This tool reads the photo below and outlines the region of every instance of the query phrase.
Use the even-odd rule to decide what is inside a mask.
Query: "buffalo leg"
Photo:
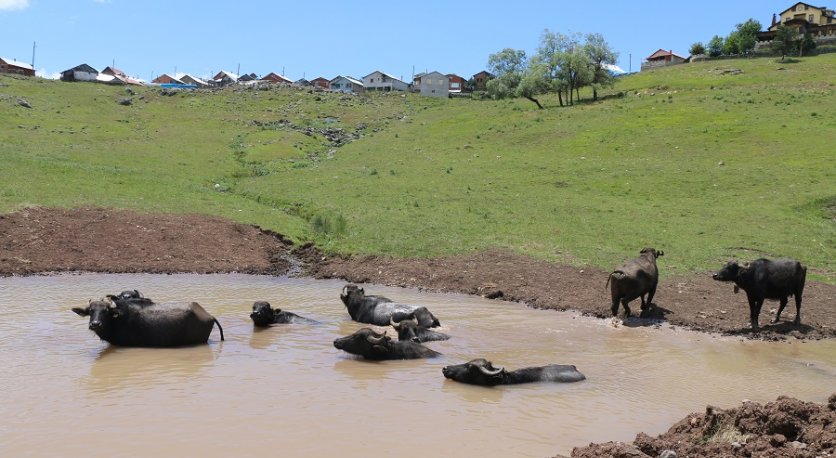
[[[615,297],[617,298],[614,298],[612,304],[611,309],[613,316],[613,317],[617,317],[618,313],[619,306],[619,302],[620,298]]]
[[[626,318],[631,316],[631,311],[628,305],[628,300],[625,298],[624,297],[621,301],[621,303],[623,306],[625,310],[625,316]]]
[[[657,284],[654,284],[650,289],[648,293],[647,300],[647,304],[648,308],[649,308],[651,304],[657,288]]]
[[[797,326],[801,324],[800,319],[800,311],[802,299],[802,295],[800,291],[795,294],[796,312],[796,316],[794,322]]]
[[[763,300],[761,299],[749,298],[750,314],[750,321],[752,330],[755,332],[759,331],[758,318],[762,304]]]
[[[773,322],[778,323],[780,319],[781,314],[788,302],[788,296],[784,296],[780,298],[780,305]]]

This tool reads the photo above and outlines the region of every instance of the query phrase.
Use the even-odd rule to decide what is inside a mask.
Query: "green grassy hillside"
[[[211,213],[279,231],[298,241],[313,240],[326,251],[430,257],[501,246],[549,260],[609,268],[649,245],[666,250],[666,275],[714,269],[731,257],[790,256],[809,264],[815,277],[836,282],[836,99],[832,75],[836,74],[836,54],[829,54],[781,64],[770,58],[694,63],[624,77],[600,102],[560,108],[555,98],[545,97],[546,110],[539,110],[529,101],[434,100],[411,94],[349,96],[292,89],[216,91],[163,95],[159,89],[138,88],[129,107],[116,103],[128,95],[122,87],[0,77],[0,212],[8,212],[27,205],[72,207],[87,205],[124,207],[150,211]],[[31,110],[16,104],[19,97],[29,101]]]

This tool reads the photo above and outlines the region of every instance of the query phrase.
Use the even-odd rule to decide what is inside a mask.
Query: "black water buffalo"
[[[428,328],[440,326],[439,321],[426,307],[395,303],[386,297],[373,295],[365,295],[364,289],[352,284],[348,284],[343,289],[340,295],[341,300],[345,304],[352,319],[359,322],[381,326],[388,326],[391,320],[399,321],[415,317],[421,326]]]
[[[733,261],[728,263],[718,272],[712,275],[712,279],[720,281],[732,281],[735,285],[734,290],[736,294],[740,288],[745,291],[749,302],[751,327],[756,332],[759,328],[758,319],[764,299],[778,299],[781,303],[773,322],[778,322],[781,314],[788,302],[788,296],[795,296],[796,312],[794,323],[800,325],[800,312],[802,297],[806,276],[806,267],[796,260],[788,259],[781,259],[773,261],[761,258],[742,267]]]
[[[371,360],[418,359],[440,356],[440,354],[418,343],[410,341],[393,341],[384,333],[380,334],[369,328],[363,328],[350,335],[336,339],[332,342],[336,348]]]
[[[222,340],[224,340],[223,331],[219,322],[197,303],[181,304],[155,304],[142,307],[125,302],[121,304],[105,299],[91,301],[86,308],[75,308],[71,310],[81,316],[89,316],[89,329],[96,333],[101,339],[115,345],[138,347],[169,347],[191,345],[206,343],[214,325],[217,324]]]
[[[431,330],[419,325],[417,319],[411,318],[397,322],[393,319],[389,322],[398,334],[399,341],[411,341],[419,343],[421,342],[449,340],[449,335]]]
[[[630,317],[632,313],[627,303],[640,297],[642,314],[648,309],[655,294],[658,282],[658,271],[656,263],[657,258],[664,255],[663,251],[658,251],[653,248],[645,248],[640,251],[639,257],[628,262],[617,268],[608,276],[607,283],[610,287],[612,303],[611,308],[613,316],[617,316],[619,302],[623,305],[626,317]],[[648,295],[645,301],[645,294]]]
[[[118,306],[125,305],[132,305],[140,307],[146,307],[155,304],[151,299],[143,296],[138,290],[134,289],[135,290],[127,290],[123,291],[117,295],[107,295],[106,297],[112,301]]]
[[[446,366],[442,370],[443,375],[447,378],[458,382],[486,386],[539,382],[577,382],[587,378],[578,371],[574,365],[551,365],[525,368],[507,372],[503,367],[495,368],[487,359],[475,359],[463,364]]]
[[[263,301],[254,302],[250,316],[255,326],[264,327],[274,324],[320,324],[317,321],[300,316],[294,313],[272,308],[269,302]]]

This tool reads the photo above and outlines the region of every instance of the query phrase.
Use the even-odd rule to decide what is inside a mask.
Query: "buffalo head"
[[[394,318],[390,318],[390,325],[395,329],[398,334],[398,339],[401,341],[406,341],[421,342],[418,335],[419,329],[419,325],[417,319],[413,318],[406,319],[396,322]]]
[[[253,303],[252,310],[253,310],[250,316],[255,326],[267,326],[273,323],[275,313],[282,311],[279,309],[273,309],[268,301],[257,301]]]
[[[655,248],[647,247],[645,248],[644,248],[640,251],[640,255],[649,255],[654,259],[664,255],[664,251],[660,250],[658,252]]]
[[[365,297],[365,293],[363,288],[353,284],[347,284],[343,289],[340,295],[340,297],[345,306],[349,306],[350,303],[357,303],[362,302],[364,297]]]
[[[334,347],[352,354],[363,356],[370,359],[381,357],[387,354],[390,339],[385,333],[379,334],[370,328],[363,328],[350,335],[341,338],[335,339],[333,343]]]
[[[458,382],[488,386],[493,386],[503,383],[505,371],[502,367],[497,368],[493,366],[491,362],[485,359],[475,359],[463,364],[446,366],[442,370],[443,375],[447,378]]]
[[[122,312],[112,301],[105,299],[100,299],[95,301],[91,300],[86,308],[73,307],[72,311],[81,316],[89,316],[89,329],[100,335],[108,329],[111,321],[120,317]]]

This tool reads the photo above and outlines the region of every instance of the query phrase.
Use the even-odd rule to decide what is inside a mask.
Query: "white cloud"
[[[27,8],[29,5],[29,0],[0,0],[0,11],[7,10],[21,10]]]
[[[59,72],[49,72],[48,70],[44,69],[40,69],[36,70],[36,76],[42,77],[43,78],[56,80],[61,78],[61,73]]]

